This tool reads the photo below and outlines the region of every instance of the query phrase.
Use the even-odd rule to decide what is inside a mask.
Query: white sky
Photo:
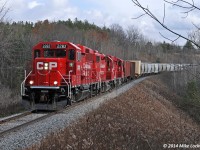
[[[144,16],[138,19],[131,19],[137,17],[143,13],[139,8],[135,6],[131,0],[4,0],[0,0],[0,4],[7,1],[6,6],[11,9],[7,15],[9,20],[14,21],[30,21],[35,22],[39,20],[43,20],[48,19],[51,21],[62,20],[66,20],[70,17],[73,21],[76,17],[80,20],[87,20],[91,23],[95,22],[94,23],[99,26],[104,26],[105,24],[108,28],[112,24],[116,23],[120,25],[125,29],[129,26],[134,26],[138,28],[142,33],[154,41],[168,41],[160,36],[159,32],[171,39],[175,39],[176,37],[163,29],[160,25],[148,17]],[[186,36],[194,27],[191,23],[200,24],[200,11],[192,12],[186,19],[182,19],[185,15],[181,13],[183,11],[178,8],[173,7],[168,4],[165,4],[166,8],[166,16],[165,21],[167,25],[177,32],[182,34]],[[148,6],[148,8],[162,20],[163,16],[164,0],[139,0],[144,6]],[[177,43],[182,44],[186,42],[183,40],[178,40]],[[195,4],[200,7],[198,0],[194,0]],[[188,2],[192,2],[192,0],[187,0]]]

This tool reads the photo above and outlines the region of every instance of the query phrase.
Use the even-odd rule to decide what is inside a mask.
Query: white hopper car
[[[190,64],[175,64],[169,63],[171,64],[165,63],[148,63],[144,62],[146,63],[139,61],[141,60],[128,60],[130,61],[132,70],[131,75],[132,78],[136,78],[140,76],[143,76],[153,74],[157,74],[162,72],[166,72],[175,71],[183,70],[184,67],[190,66]]]

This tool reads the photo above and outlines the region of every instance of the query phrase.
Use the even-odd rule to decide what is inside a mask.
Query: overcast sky
[[[129,26],[134,26],[138,28],[142,33],[148,37],[153,40],[162,42],[167,40],[161,37],[159,33],[160,32],[167,37],[171,39],[175,39],[176,37],[163,29],[160,25],[148,17],[144,16],[138,19],[132,19],[142,14],[142,12],[139,8],[135,6],[131,0],[0,0],[1,2],[8,1],[6,5],[10,10],[7,16],[11,21],[28,21],[35,22],[39,20],[43,20],[48,19],[51,21],[62,20],[66,20],[70,17],[73,21],[76,17],[81,20],[87,20],[91,23],[95,23],[97,25],[102,27],[104,25],[108,27],[112,24],[120,24],[125,30]],[[179,8],[173,7],[166,3],[166,14],[165,23],[174,30],[186,36],[194,27],[191,23],[200,24],[200,11],[193,12],[185,19],[181,18],[185,16]],[[144,6],[148,6],[148,8],[162,20],[163,16],[163,12],[164,4],[163,0],[139,0]],[[195,4],[199,7],[199,0],[194,0]],[[176,42],[182,44],[186,41],[180,40]],[[187,0],[190,2],[193,0]]]

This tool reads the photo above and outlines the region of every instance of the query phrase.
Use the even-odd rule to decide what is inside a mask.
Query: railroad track
[[[25,112],[21,114],[11,117],[1,120],[0,121],[0,137],[2,137],[12,132],[14,132],[30,125],[38,122],[48,118],[52,116],[60,113],[69,111],[75,107],[84,103],[90,101],[94,98],[99,97],[97,96],[102,96],[103,94],[87,99],[89,100],[79,102],[77,103],[73,103],[72,106],[68,107],[68,106],[58,111],[53,112],[45,113],[44,112],[40,113]]]
[[[21,149],[25,149],[33,145],[40,143],[42,139],[47,136],[51,134],[49,133],[54,133],[59,132],[65,128],[68,127],[82,117],[88,113],[96,109],[101,105],[110,99],[114,98],[119,95],[126,91],[146,78],[145,76],[142,80],[142,78],[129,83],[124,85],[119,88],[117,88],[112,91],[99,95],[78,103],[73,103],[73,105],[69,107],[68,107],[63,111],[56,112],[55,114],[52,114],[52,117],[46,116],[46,119],[43,119],[29,123],[31,125],[27,125],[27,124],[5,132],[1,134],[0,132],[0,149],[4,150]]]
[[[71,110],[77,106],[78,106],[91,101],[96,98],[98,98],[107,94],[109,92],[105,92],[87,99],[88,100],[78,102],[76,103],[72,103],[72,106],[68,107],[68,106],[58,111],[46,113],[42,112],[43,113],[35,113],[28,111],[30,112],[25,112],[15,116],[7,118],[3,120],[0,120],[0,137],[2,137],[12,132],[14,132],[30,125],[38,122],[48,118],[52,116],[60,113],[65,112],[65,113]],[[121,87],[117,87],[113,89],[117,89]]]
[[[66,113],[66,112],[71,110],[75,107],[83,104],[93,100],[95,98],[101,97],[102,96],[108,93],[102,93],[102,94],[94,96],[84,101],[81,101],[76,103],[72,103],[72,106],[68,106],[58,111],[46,113],[37,113],[27,112],[11,117],[8,118],[3,120],[0,120],[0,137],[2,137],[12,132],[14,132],[30,125],[38,122],[48,118],[54,115],[64,112]]]
[[[31,111],[26,111],[28,112],[25,112],[11,116],[12,117],[6,117],[5,119],[1,119],[0,121],[0,125],[4,123],[9,122],[9,121],[17,119],[27,115],[31,114]]]
[[[40,113],[40,114],[28,112],[25,112],[20,115],[15,117],[15,116],[8,119],[2,120],[0,123],[0,137],[4,136],[5,135],[18,130],[35,122],[37,122],[44,119],[48,117],[48,114]]]

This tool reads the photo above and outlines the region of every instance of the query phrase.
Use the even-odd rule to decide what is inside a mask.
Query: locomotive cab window
[[[79,52],[77,52],[77,61],[80,61],[81,59],[81,53]]]
[[[34,59],[38,57],[40,57],[40,50],[35,50],[34,53]]]
[[[62,58],[66,57],[66,50],[55,50],[55,53],[56,57]]]
[[[44,53],[44,57],[50,58],[54,57],[54,51],[52,50],[45,50]]]
[[[84,52],[89,53],[89,49],[85,49],[87,50]]]
[[[69,60],[74,60],[75,58],[75,50],[74,49],[70,49],[69,52]]]
[[[49,58],[62,58],[66,57],[66,50],[57,49],[55,50],[45,50],[44,53],[44,57]]]
[[[100,62],[100,56],[96,56],[96,62]]]
[[[110,61],[108,59],[107,63],[107,66],[110,67]]]

